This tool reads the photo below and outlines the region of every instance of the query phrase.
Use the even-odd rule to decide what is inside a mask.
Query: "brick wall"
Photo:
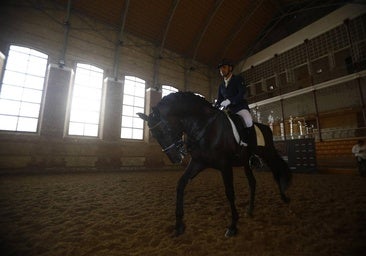
[[[145,137],[143,141],[123,140],[119,138],[120,129],[119,108],[120,101],[118,97],[124,76],[129,75],[138,77],[146,81],[146,89],[154,87],[155,55],[159,47],[128,34],[124,34],[124,40],[119,52],[119,64],[116,78],[114,72],[116,44],[119,33],[119,29],[88,18],[79,13],[72,12],[70,18],[70,27],[65,54],[65,68],[59,68],[58,63],[62,56],[65,40],[64,18],[67,12],[53,1],[42,1],[42,8],[38,9],[33,6],[27,1],[17,1],[17,4],[8,4],[0,8],[0,50],[6,57],[10,44],[28,47],[43,52],[49,56],[49,70],[45,90],[45,97],[39,132],[35,134],[26,134],[6,132],[0,132],[0,170],[24,168],[113,168],[121,169],[128,168],[158,168],[173,167],[157,143],[149,137],[149,132],[145,131]],[[84,63],[93,65],[103,69],[106,79],[106,102],[101,125],[101,133],[99,138],[65,137],[65,123],[67,119],[67,106],[69,94],[73,79],[73,72],[77,63]],[[189,70],[189,62],[180,56],[170,52],[164,52],[163,57],[160,61],[157,77],[159,86],[164,84],[176,87],[180,90],[190,90],[201,94],[211,101],[211,78],[217,75],[215,71],[201,65],[199,70]],[[146,99],[146,114],[156,101],[155,99]]]

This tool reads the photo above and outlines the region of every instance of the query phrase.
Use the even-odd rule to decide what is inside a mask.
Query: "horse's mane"
[[[178,92],[172,93],[162,98],[162,100],[158,103],[157,107],[167,105],[184,107],[190,109],[194,108],[195,107],[205,107],[212,108],[212,106],[210,102],[209,102],[204,98],[192,92],[186,92],[180,91]]]

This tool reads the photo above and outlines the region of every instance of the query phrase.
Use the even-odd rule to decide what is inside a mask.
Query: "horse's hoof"
[[[237,228],[229,228],[226,230],[225,237],[227,237],[227,238],[235,236],[237,233]]]
[[[177,228],[176,226],[175,232],[175,236],[177,237],[181,235],[185,232],[185,224],[183,224],[179,225]]]

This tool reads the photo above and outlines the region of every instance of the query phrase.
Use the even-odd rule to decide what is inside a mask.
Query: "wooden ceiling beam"
[[[201,44],[203,38],[206,33],[208,28],[212,22],[212,21],[216,14],[219,9],[224,1],[225,0],[217,0],[214,6],[209,14],[206,19],[205,24],[205,25],[202,31],[196,38],[194,45],[195,45],[194,50],[194,52],[192,58],[192,62],[196,60],[198,50]]]
[[[163,37],[160,45],[159,56],[157,57],[161,58],[162,52],[163,52],[166,40],[169,30],[170,26],[176,11],[179,4],[180,0],[174,0],[173,5],[172,3],[171,8],[169,13],[169,17],[167,20],[166,25],[164,31]]]
[[[227,52],[230,48],[231,45],[238,35],[242,30],[247,23],[254,14],[258,8],[262,5],[264,0],[260,0],[262,1],[255,1],[256,4],[254,4],[252,9],[248,12],[248,15],[243,15],[242,17],[230,34],[230,38],[229,36],[226,40],[225,39],[223,44],[224,50],[220,52],[218,52],[215,56],[215,60],[212,60],[213,62],[216,61],[216,62],[220,60],[220,58],[222,58],[226,56]]]
[[[123,44],[123,40],[125,27],[126,21],[127,16],[130,2],[130,0],[125,0],[125,7],[123,13],[122,11],[121,20],[121,24],[119,36],[116,45],[114,61],[114,77],[116,81],[118,78],[118,74],[120,59],[120,49]]]

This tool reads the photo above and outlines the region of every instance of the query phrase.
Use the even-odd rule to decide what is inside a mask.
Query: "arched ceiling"
[[[188,59],[213,67],[223,58],[228,58],[235,63],[267,46],[323,16],[350,1],[318,0],[306,0],[302,1],[288,0],[145,0],[57,0],[66,8],[70,3],[71,11],[76,11],[117,28],[123,33],[128,33],[148,41],[159,47],[162,54],[164,48],[177,53]]]

